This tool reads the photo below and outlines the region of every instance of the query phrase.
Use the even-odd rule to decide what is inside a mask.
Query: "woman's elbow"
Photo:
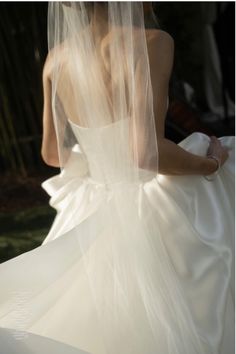
[[[55,167],[60,167],[60,163],[58,154],[52,153],[54,152],[46,151],[42,147],[41,152],[41,156],[43,160],[48,166]]]

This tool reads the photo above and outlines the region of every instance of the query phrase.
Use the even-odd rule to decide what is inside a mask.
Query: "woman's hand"
[[[228,157],[229,156],[227,148],[222,146],[221,142],[214,136],[212,136],[210,142],[209,147],[207,152],[207,156],[215,156],[219,161],[221,167],[224,164]]]

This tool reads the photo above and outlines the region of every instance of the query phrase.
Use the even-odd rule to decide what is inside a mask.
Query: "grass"
[[[49,205],[43,205],[20,211],[8,213],[0,213],[0,263],[6,261],[23,253],[31,250],[39,246],[44,240],[48,233],[55,216],[55,212]]]

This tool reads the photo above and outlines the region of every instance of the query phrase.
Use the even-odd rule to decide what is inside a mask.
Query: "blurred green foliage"
[[[55,212],[50,206],[39,206],[27,210],[8,213],[0,213],[0,263],[8,260],[41,245],[47,234],[55,216]]]

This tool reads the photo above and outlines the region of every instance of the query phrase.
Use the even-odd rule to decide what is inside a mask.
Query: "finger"
[[[221,144],[222,148],[227,151],[230,152],[228,151],[232,151],[232,148],[228,146],[225,146]]]
[[[213,136],[212,135],[211,140],[212,142],[216,144],[221,144],[219,139],[217,137]]]
[[[218,138],[214,137],[212,140],[212,142],[213,144],[218,146],[222,146],[220,140]]]
[[[225,148],[224,146],[223,151],[228,157],[230,149],[229,148]]]

